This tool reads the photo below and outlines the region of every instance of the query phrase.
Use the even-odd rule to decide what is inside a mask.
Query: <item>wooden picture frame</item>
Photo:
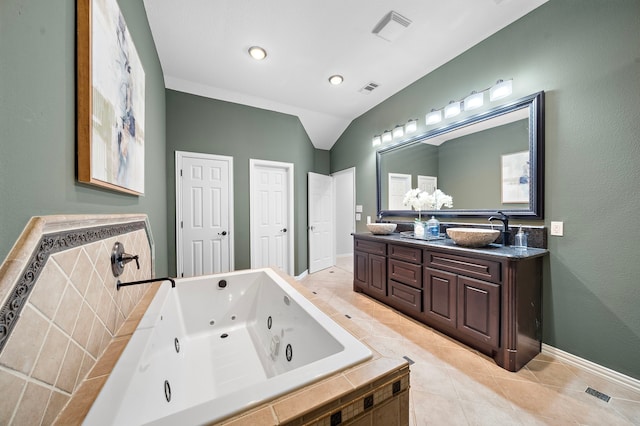
[[[108,189],[135,195],[144,195],[144,163],[145,77],[142,65],[119,7],[116,0],[77,0],[77,181]]]

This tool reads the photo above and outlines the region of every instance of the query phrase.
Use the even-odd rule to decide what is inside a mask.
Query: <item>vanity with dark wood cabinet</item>
[[[381,236],[368,233],[354,234],[354,290],[368,295],[423,323],[436,329],[492,357],[498,365],[510,371],[517,371],[541,351],[541,306],[542,262],[548,251],[544,249],[530,248],[524,251],[515,248],[496,245],[475,249],[461,247],[449,240],[423,241],[405,238],[397,234]]]

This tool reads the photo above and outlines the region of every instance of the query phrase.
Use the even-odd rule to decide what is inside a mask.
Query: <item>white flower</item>
[[[453,201],[452,197],[444,193],[440,190],[436,189],[433,194],[430,194],[425,191],[421,191],[419,188],[415,188],[408,191],[405,195],[403,201],[403,205],[408,206],[420,213],[423,210],[440,210],[443,206],[451,208],[453,207]]]
[[[403,201],[403,205],[408,206],[417,211],[421,211],[427,206],[428,200],[428,195],[426,192],[422,192],[419,188],[415,188],[408,191],[405,195]]]
[[[436,189],[431,196],[430,208],[434,210],[439,210],[443,206],[451,208],[453,207],[453,201],[452,197],[444,193],[440,189]]]

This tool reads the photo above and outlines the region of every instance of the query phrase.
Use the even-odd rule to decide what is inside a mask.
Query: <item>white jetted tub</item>
[[[172,289],[168,281],[163,283],[84,421],[85,425],[192,425],[217,421],[272,399],[372,357],[369,349],[318,309],[271,269],[258,269],[176,280],[176,287]]]

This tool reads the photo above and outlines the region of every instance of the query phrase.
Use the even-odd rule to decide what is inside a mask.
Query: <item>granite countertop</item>
[[[510,259],[514,260],[523,259],[528,259],[547,255],[549,251],[547,249],[533,248],[530,247],[525,250],[511,246],[505,246],[498,244],[491,244],[487,246],[478,248],[470,248],[457,245],[454,241],[446,237],[442,239],[432,240],[422,240],[411,237],[404,236],[400,233],[395,232],[388,235],[375,235],[369,232],[353,233],[354,236],[388,243],[399,242],[421,248],[445,249],[447,251],[462,254],[469,253],[479,254],[504,259]]]

